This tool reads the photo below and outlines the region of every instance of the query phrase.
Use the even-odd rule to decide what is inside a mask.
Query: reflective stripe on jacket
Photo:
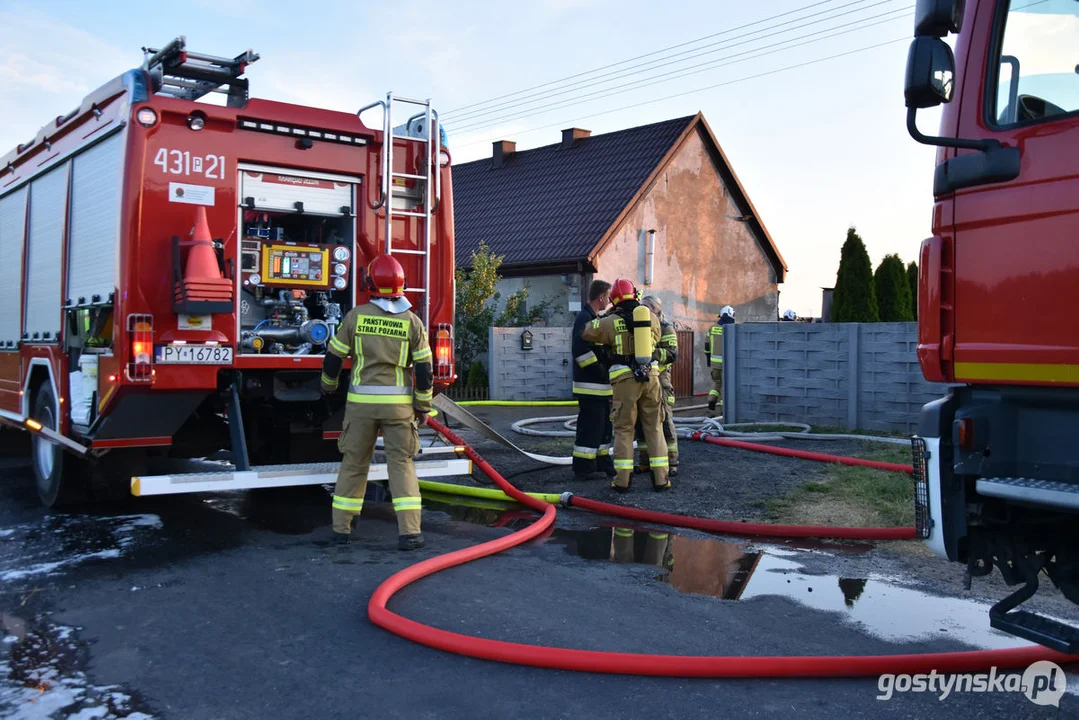
[[[717,324],[712,326],[709,331],[708,342],[708,349],[710,364],[713,368],[722,366],[723,360],[723,330],[722,326]]]
[[[415,410],[428,411],[433,394],[432,389],[414,390],[412,367],[417,364],[431,365],[432,355],[422,322],[412,311],[393,314],[369,302],[352,310],[345,316],[337,333],[329,342],[328,351],[341,358],[351,357],[352,365],[347,398],[349,402],[369,406],[369,417],[381,419],[404,419],[412,416]],[[330,387],[335,387],[338,381],[323,374],[322,383]]]

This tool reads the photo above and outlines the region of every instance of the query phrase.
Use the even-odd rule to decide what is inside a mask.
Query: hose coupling
[[[574,493],[566,491],[560,495],[560,501],[563,506],[567,508],[571,506],[571,499]]]

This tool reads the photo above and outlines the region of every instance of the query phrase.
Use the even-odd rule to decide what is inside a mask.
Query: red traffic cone
[[[205,206],[198,206],[196,212],[196,222],[194,227],[192,240],[195,244],[190,247],[187,260],[184,277],[185,281],[212,279],[218,280],[223,278],[218,263],[209,228]]]

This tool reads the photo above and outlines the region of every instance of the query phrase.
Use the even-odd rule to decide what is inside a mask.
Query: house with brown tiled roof
[[[679,327],[683,361],[675,369],[676,390],[683,396],[709,381],[700,344],[723,305],[735,306],[738,322],[778,320],[778,284],[783,282],[788,267],[702,114],[690,116],[594,136],[579,128],[564,129],[560,143],[517,152],[512,141],[495,141],[491,157],[453,167],[456,260],[459,267],[470,268],[472,253],[484,242],[502,259],[500,291],[504,297],[528,284],[530,303],[550,301],[547,325],[570,326],[592,279],[631,278],[643,295],[654,294],[661,298],[666,316]]]

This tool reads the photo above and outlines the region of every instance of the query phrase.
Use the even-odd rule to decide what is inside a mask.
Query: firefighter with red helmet
[[[345,414],[338,446],[343,456],[333,496],[332,509],[334,539],[342,544],[349,541],[353,519],[361,514],[370,465],[379,431],[384,439],[389,485],[398,526],[399,549],[408,551],[424,546],[421,530],[421,496],[413,459],[420,449],[418,425],[426,422],[433,395],[432,354],[421,319],[409,310],[411,305],[404,296],[405,278],[402,266],[392,255],[376,255],[367,268],[368,288],[372,296],[368,303],[348,311],[337,333],[331,340],[323,362],[321,385],[324,394],[335,393],[344,358],[353,358]]]
[[[633,467],[633,445],[635,424],[639,416],[649,450],[649,462],[655,490],[669,490],[667,446],[662,428],[662,398],[659,380],[657,344],[661,337],[660,323],[656,315],[638,302],[636,290],[629,280],[620,277],[611,287],[610,298],[615,306],[613,313],[588,323],[580,334],[583,340],[610,348],[609,378],[613,391],[612,418],[614,429],[614,468],[617,475],[611,486],[622,493],[629,490]]]

